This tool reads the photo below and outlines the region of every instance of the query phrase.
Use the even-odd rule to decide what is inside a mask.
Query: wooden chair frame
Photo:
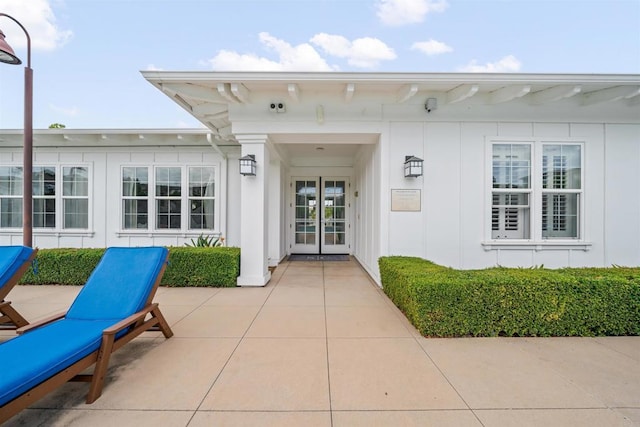
[[[136,313],[103,330],[101,344],[99,349],[79,360],[6,404],[0,408],[0,425],[60,386],[70,381],[91,382],[86,400],[87,405],[92,403],[100,397],[107,372],[111,354],[122,347],[145,331],[161,331],[166,338],[173,337],[173,332],[160,310],[158,304],[152,302],[167,265],[166,259],[150,292],[144,308]],[[23,334],[65,317],[66,312],[51,316],[17,330],[18,334]],[[95,364],[95,367],[92,374],[81,375],[82,371]],[[128,330],[124,335],[117,337],[118,332]]]
[[[35,258],[39,249],[35,248],[29,258],[0,289],[0,329],[4,330],[9,329],[15,329],[23,327],[30,323],[12,306],[10,301],[5,301],[5,299],[14,286],[17,284],[28,269]]]

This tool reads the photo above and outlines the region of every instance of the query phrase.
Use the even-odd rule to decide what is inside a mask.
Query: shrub
[[[240,249],[232,247],[171,247],[169,257],[169,262],[161,283],[164,286],[196,286],[227,287],[236,285],[236,279],[239,274]],[[23,277],[20,283],[38,285],[54,284],[67,285],[84,285],[104,253],[105,249],[40,249],[38,253],[34,264]]]
[[[383,257],[379,261],[383,290],[423,335],[443,337],[464,336],[567,336],[640,335],[640,269],[629,268],[593,269],[516,269],[498,268],[470,271],[449,269],[419,258],[401,257]]]
[[[240,249],[235,247],[176,247],[170,248],[170,257],[169,265],[163,277],[161,284],[167,286],[197,286],[230,287],[236,286],[236,281],[240,271]]]

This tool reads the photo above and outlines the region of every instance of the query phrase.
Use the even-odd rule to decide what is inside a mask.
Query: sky
[[[640,74],[640,0],[125,0],[0,0],[0,11],[18,20],[31,35],[34,82],[34,128],[41,129],[58,122],[71,129],[199,128],[203,126],[142,77],[140,70],[185,71],[318,71],[367,72],[461,72]],[[0,129],[23,129],[24,67],[0,63]],[[26,36],[10,18],[0,16],[0,28],[18,56],[26,62]]]

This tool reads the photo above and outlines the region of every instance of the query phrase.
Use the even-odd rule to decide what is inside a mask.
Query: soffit
[[[142,76],[184,108],[211,130],[216,138],[223,141],[235,141],[228,112],[231,105],[250,106],[255,103],[271,98],[292,102],[304,102],[319,98],[332,100],[346,104],[364,99],[386,104],[399,104],[413,102],[426,96],[436,96],[441,104],[459,104],[480,102],[489,106],[524,100],[530,105],[546,105],[570,98],[577,99],[577,105],[590,105],[614,102],[632,107],[640,105],[640,75],[551,74],[445,73],[332,73],[278,72],[182,72],[144,71]],[[281,135],[276,138],[286,144],[286,137]]]

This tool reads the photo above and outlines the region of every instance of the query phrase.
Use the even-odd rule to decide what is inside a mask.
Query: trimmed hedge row
[[[493,268],[482,270],[457,270],[437,265],[424,259],[408,257],[381,257],[379,263],[383,290],[424,336],[439,337],[483,336],[577,336],[640,335],[640,268],[534,269]]]
[[[236,280],[240,271],[240,249],[233,247],[212,247],[208,248],[192,247],[171,247],[168,265],[160,285],[175,287],[201,286],[212,287],[231,287],[236,286]],[[86,281],[104,253],[105,249],[40,249],[36,257],[35,272],[32,265],[22,279],[20,283],[38,285],[50,284],[71,285],[83,285]]]

